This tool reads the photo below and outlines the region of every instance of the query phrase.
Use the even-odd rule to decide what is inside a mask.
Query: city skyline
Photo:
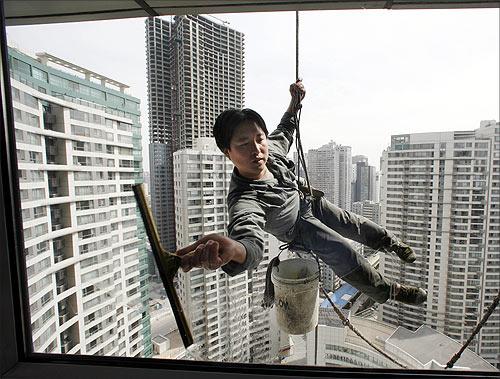
[[[304,150],[320,147],[326,137],[340,144],[352,146],[352,155],[367,155],[371,164],[377,167],[383,150],[390,144],[390,135],[395,134],[455,130],[473,130],[482,119],[499,119],[498,68],[498,9],[469,10],[383,11],[325,11],[301,12],[301,35],[300,72],[308,91],[302,117]],[[134,94],[141,99],[142,125],[147,125],[145,62],[143,18],[137,19],[7,28],[9,42],[31,53],[46,51],[130,84]],[[218,19],[230,21],[229,26],[246,34],[246,105],[260,111],[270,130],[274,129],[288,101],[287,87],[295,75],[295,14],[291,12],[216,15]],[[71,35],[71,44],[53,43],[65,35]],[[273,34],[258,26],[274,23]],[[119,65],[105,63],[108,58]],[[145,172],[149,170],[145,158]]]
[[[379,154],[383,157],[387,157],[387,154],[390,154],[391,157],[400,157],[402,153],[401,154],[401,150],[407,150],[407,146],[405,144],[407,141],[402,137],[408,136],[408,138],[410,138],[409,136],[417,136],[417,141],[425,137],[422,133],[401,133],[401,131],[396,132],[398,133],[391,133],[389,137],[389,141],[393,140],[392,141],[392,145],[397,145],[398,147],[397,149],[393,151],[389,150],[385,150]],[[474,131],[478,129],[479,121],[486,119],[490,119],[493,118],[496,120],[499,118],[496,116],[494,117],[480,117],[475,124],[471,125],[464,129],[457,129],[457,131],[451,133],[455,133],[456,136],[459,136],[455,139],[460,139],[462,140],[468,138],[470,139],[474,133]],[[62,148],[60,143],[56,141],[56,145],[54,145],[52,139],[47,137],[47,150],[42,152],[42,156],[44,152],[46,156],[47,163],[50,163],[55,164],[58,158],[57,152],[58,148]],[[64,222],[65,215],[65,211],[67,214],[67,209],[60,209],[58,213],[57,205],[55,208],[56,208],[54,212],[52,212],[52,208],[45,216],[50,212],[49,219],[52,219],[52,225],[57,224],[57,222]],[[80,157],[75,157],[74,164],[77,165],[91,165],[95,162],[99,162],[100,157],[94,157],[94,155],[92,155],[88,157],[84,156],[80,160]],[[269,102],[268,100],[266,105],[265,103],[266,99],[269,95],[271,93],[275,93],[276,92],[270,91],[270,93],[269,93],[262,94],[263,110],[264,108],[263,116],[265,111],[266,112],[276,112],[279,114],[283,113],[281,109],[275,109],[277,108],[274,104],[270,104],[275,108],[271,109]],[[350,142],[349,141],[345,142],[338,138],[342,138],[342,137],[337,138],[337,137],[334,136],[330,139],[335,140],[335,142],[339,141],[340,144],[341,142],[341,146],[347,148],[349,151],[349,158],[348,160],[344,159],[344,162],[346,166],[351,164],[351,158],[350,160],[351,152],[351,146],[354,145],[354,140]],[[442,182],[440,181],[439,180],[439,185],[437,187],[434,182],[434,186],[428,186],[429,182],[426,180],[424,184],[429,188],[425,188],[426,194],[427,195],[433,191],[435,192],[439,192],[440,194],[438,197],[438,201],[442,201],[442,194],[441,187]],[[87,116],[80,114],[78,110],[74,110],[72,109],[65,112],[72,115],[71,118],[74,119],[87,122],[88,120],[84,118],[86,117],[91,117],[87,115]],[[413,217],[415,216],[412,216],[405,219],[400,226],[400,224],[397,225],[401,229],[406,226],[410,224],[412,221],[408,222],[408,220],[416,220],[420,221],[421,220],[420,216],[416,218]],[[427,254],[427,250],[425,249],[430,249],[430,247],[426,248],[423,240],[417,240],[416,243],[417,248],[422,250],[425,254]],[[351,172],[351,168],[349,167],[346,172],[348,174],[343,176],[345,176],[344,181],[346,185],[350,187],[351,181],[349,177],[349,176]],[[120,125],[120,121],[116,120],[115,119],[116,123],[111,122],[111,126],[120,130],[123,130],[119,128],[129,128],[125,125]],[[181,130],[180,134],[184,133],[184,135],[189,135],[195,134],[197,133],[196,128],[193,128],[189,130]],[[180,142],[182,147],[190,147],[190,143],[192,142],[190,139],[184,139],[184,145],[182,142],[182,135],[181,138],[178,142]],[[427,151],[423,153],[427,155],[418,155],[422,153],[420,151],[416,153],[414,154],[416,155],[408,155],[408,157],[426,157],[430,156],[428,151]],[[313,134],[313,138],[314,137],[319,134],[323,142],[317,146],[321,146],[323,143],[324,145],[325,136],[318,132],[312,133],[310,133],[310,131],[306,135]],[[85,144],[75,144],[74,149],[76,151],[80,151],[81,149],[85,149],[87,148]],[[409,312],[406,311],[401,314],[402,315],[398,314],[398,321],[400,315],[402,318],[409,317],[413,317],[413,315]],[[22,159],[33,160],[31,159],[39,160],[38,156],[33,155],[33,158],[30,153],[30,155],[28,156],[21,156]],[[51,189],[51,182],[52,184],[54,178],[51,178],[49,174],[48,181],[48,193],[50,193]],[[366,155],[371,157],[370,153],[368,153],[364,151],[353,151],[353,155],[357,154],[361,154]],[[204,129],[198,129],[198,133],[201,130],[202,130],[202,132],[198,134],[203,136],[203,135],[207,136],[209,133],[207,132],[208,128]],[[82,219],[81,217],[82,222],[92,222],[90,217],[89,219],[89,215],[84,215]],[[132,163],[127,163],[123,162],[124,165],[127,164],[127,165],[128,166],[121,166],[122,165],[122,161],[120,161],[120,168],[121,167],[123,167],[132,168],[132,167],[128,165],[131,164],[135,167],[135,161]],[[213,118],[220,109],[219,110],[216,106],[215,109],[212,109],[212,113],[210,117]],[[45,118],[45,112],[44,115],[44,123],[47,127],[51,125],[50,121],[49,117],[46,121]],[[126,150],[119,150],[119,154],[122,154],[129,155],[130,151],[125,149]],[[442,130],[447,130],[449,129],[445,129],[443,125],[441,125],[441,129],[439,129],[439,133],[443,135],[447,134]],[[478,258],[477,255],[478,251],[477,251],[473,249],[471,251],[471,255],[474,255],[474,259]],[[113,75],[110,76],[114,79],[122,81],[121,82],[126,81],[121,78],[121,77]],[[140,134],[137,133],[133,133],[133,138],[135,138],[135,142],[137,142],[138,138],[140,138]],[[398,223],[397,222],[398,218],[393,215],[390,217],[396,217],[390,222],[394,225]],[[436,238],[433,249],[436,249],[436,251],[440,248],[436,247],[439,245],[437,239],[438,238]],[[422,263],[420,266],[416,268],[417,272],[419,270],[420,273],[423,269],[424,265]],[[55,174],[55,179],[58,179],[53,182],[60,182],[61,177],[60,179],[57,175],[61,176],[60,172],[59,174]],[[149,126],[148,122],[143,121],[142,126],[143,129]],[[25,137],[24,133],[20,138],[33,138],[31,135],[27,134]],[[428,149],[428,147],[424,147],[420,146],[415,148],[417,149],[416,150]],[[477,174],[475,170],[475,176],[480,176],[484,170],[483,171],[479,170]],[[204,231],[208,231],[211,229],[205,229],[205,225],[202,225],[201,231],[206,232]],[[274,125],[269,122],[269,129],[273,131]],[[391,170],[387,169],[388,170],[385,170],[386,179],[387,181],[387,177]],[[408,189],[407,188],[403,182],[402,188],[401,186],[403,192]],[[266,80],[267,71],[266,74],[261,76],[262,81]],[[134,159],[136,159],[140,160],[140,154],[136,154],[138,156],[134,155]],[[416,197],[420,196],[420,189],[417,189],[416,193]],[[133,128],[135,132],[137,132],[138,128],[138,125],[134,125]],[[351,198],[350,196],[347,196],[346,201],[350,204]],[[443,148],[442,142],[441,141],[440,154],[444,151]],[[498,168],[494,166],[492,171],[497,173],[498,169]],[[421,310],[419,311],[423,311],[418,314],[420,318],[424,312],[425,314],[425,310]],[[433,121],[437,123],[439,122],[439,117],[436,117]],[[371,135],[365,133],[366,139],[370,139]],[[23,213],[23,217],[28,217],[26,218],[31,217],[31,212],[30,214],[26,214],[26,216]],[[99,150],[98,150],[93,151],[94,147],[91,146],[91,150],[90,150],[93,154],[95,151],[99,152]],[[437,218],[439,222],[440,217],[442,217],[442,211],[437,217]],[[287,87],[289,83],[286,84],[284,93],[285,95],[287,94],[286,87]],[[499,212],[493,211],[492,210],[492,215],[497,215],[498,213]],[[274,98],[279,100],[276,101],[281,101],[281,97],[277,96]],[[186,177],[187,175],[188,174],[197,174],[194,172],[186,172]],[[430,312],[429,307],[432,305],[429,303],[427,310],[428,314]],[[146,139],[146,136],[144,132],[142,135],[142,139]],[[413,327],[416,324],[410,322],[409,326]],[[210,201],[211,199],[206,199],[202,197],[203,202],[204,201]],[[466,337],[464,336],[454,336],[455,338],[459,339],[462,337]],[[452,128],[452,127],[449,123],[445,124],[447,127]],[[435,322],[434,316],[431,317],[431,322]],[[56,279],[59,283],[60,276],[59,278],[56,274]],[[314,149],[314,147],[308,145],[309,149]],[[463,194],[463,190],[463,189],[458,190],[462,192],[458,192],[458,193]],[[382,260],[382,265],[383,267],[386,261]],[[445,154],[448,154],[451,150],[452,152],[451,147],[450,147],[447,153]],[[484,168],[482,162],[481,164],[482,166],[478,168],[482,169]],[[94,120],[94,123],[99,124],[101,123],[99,122]],[[388,207],[389,211],[393,211],[395,210]],[[461,275],[460,271],[458,271],[455,274]],[[467,319],[468,323],[472,322],[471,319]],[[289,12],[286,16],[287,20],[290,14]],[[126,101],[125,99],[123,103],[125,107],[126,105]],[[198,235],[191,235],[189,237],[195,237]],[[280,17],[283,16],[279,14],[275,17]],[[484,145],[483,147],[481,144],[480,149],[484,149]],[[191,227],[190,223],[187,227],[186,225],[185,228]],[[478,153],[482,154],[484,153],[482,150]],[[231,26],[235,28],[236,28],[236,26],[232,24]],[[110,94],[109,97],[110,98],[112,99],[112,94]],[[460,174],[460,176],[464,176],[467,174]],[[426,220],[430,222],[430,218],[423,221],[427,221]],[[495,276],[497,271],[493,271],[493,272]],[[255,58],[255,55],[252,55],[252,59]],[[80,61],[76,60],[75,62],[78,62],[80,65]],[[138,120],[136,119],[134,120],[135,124]],[[76,126],[74,130],[79,130]],[[469,155],[463,155],[463,157],[467,157]],[[216,182],[211,183],[216,186]],[[492,187],[497,187],[494,183]],[[127,192],[131,189],[127,187]],[[493,232],[493,237],[494,237],[496,232]],[[436,263],[440,263],[438,258]],[[259,283],[262,284],[260,278],[259,279]],[[434,307],[433,305],[432,311],[433,313],[434,311]],[[50,117],[50,112],[46,112],[47,113]],[[219,154],[222,158],[222,153],[218,153]],[[427,176],[423,179],[428,180]],[[492,228],[492,230],[497,230],[499,229]],[[422,246],[418,245],[421,241]],[[483,271],[488,272],[487,268]],[[498,190],[498,189],[494,190],[497,191],[496,194],[498,194]],[[36,209],[34,209],[34,213],[36,214]],[[199,216],[205,216],[203,213]],[[463,236],[459,235],[457,236],[460,238]],[[471,276],[474,275],[471,270]],[[387,197],[382,198],[386,200],[387,200]],[[471,229],[475,229],[476,230],[475,228],[471,226]],[[39,229],[36,233],[41,232]],[[49,162],[49,160],[53,160],[53,162]],[[179,208],[183,208],[182,204]],[[208,225],[208,227],[212,227],[212,225]],[[486,249],[484,252],[485,256],[486,254]],[[48,53],[49,53],[53,52],[49,50]],[[281,80],[278,77],[277,81]],[[370,157],[370,161],[373,162],[373,161]],[[378,164],[378,160],[374,161],[377,162],[377,166]],[[462,186],[466,186],[462,183],[461,184]],[[345,207],[350,209],[350,205],[349,204],[349,207]],[[188,241],[183,241],[184,244]],[[242,279],[240,278],[236,278],[237,280]],[[456,303],[451,305],[456,306]],[[286,100],[285,96],[282,98]],[[328,116],[322,115],[326,118]],[[72,130],[73,129],[73,125],[71,125]],[[148,161],[146,157],[145,162]],[[101,165],[98,163],[96,163],[96,165]],[[90,178],[85,179],[89,181]],[[203,184],[203,189],[205,189],[205,187]],[[414,272],[410,270],[411,273],[415,273]],[[62,339],[61,345],[64,341]],[[106,95],[106,100],[108,96],[109,95]],[[211,143],[212,142],[214,141],[210,139]],[[442,174],[440,170],[440,177],[441,175]],[[140,20],[144,21],[144,18]],[[40,76],[40,73],[36,74]],[[39,96],[38,92],[36,96]],[[207,123],[208,124],[204,126],[206,127],[209,124]],[[498,123],[496,123],[496,124],[498,128]],[[360,134],[358,132],[358,138]],[[137,148],[139,146],[133,146]],[[108,154],[107,150],[105,154]],[[464,151],[460,151],[461,154]],[[473,153],[471,151],[471,157]],[[468,179],[472,180],[472,177]],[[475,181],[478,178],[474,178]],[[390,189],[394,191],[394,188]],[[487,204],[490,201],[486,201]],[[477,209],[473,207],[472,207],[472,209]],[[439,208],[437,212],[440,212]],[[477,213],[473,215],[477,216]],[[474,233],[478,233],[475,230]],[[56,259],[55,255],[53,259]],[[438,319],[438,325],[440,321]],[[488,351],[488,354],[492,352]],[[480,156],[485,156],[483,155],[477,155]],[[475,201],[474,197],[472,200]],[[22,96],[22,94],[20,98],[21,100]],[[121,178],[121,173],[120,175],[120,180]],[[478,278],[473,278],[474,280]],[[267,119],[265,115],[264,117]],[[314,138],[310,140],[314,140]],[[189,142],[189,143],[185,143],[185,142]],[[75,174],[76,178],[77,174]],[[494,176],[494,178],[498,178],[496,177]],[[123,191],[126,189],[122,189]],[[496,236],[498,236],[497,232]],[[457,251],[459,251],[460,247]],[[269,105],[269,108],[265,108],[268,107]],[[22,117],[22,113],[21,116],[19,117]],[[96,148],[97,149],[97,145],[95,148]],[[126,212],[130,212],[130,209],[129,211]],[[463,257],[459,258],[462,259]],[[394,267],[390,268],[393,269]],[[485,291],[487,290],[482,289]],[[269,73],[272,74],[272,72]],[[71,81],[68,82],[71,83]],[[71,87],[71,85],[68,86]],[[498,131],[495,132],[498,133]],[[459,156],[462,157],[462,155]],[[447,157],[450,158],[450,156]],[[180,183],[177,184],[180,185]],[[98,187],[97,190],[99,190]],[[491,192],[494,193],[494,191]],[[35,194],[35,192],[32,193]],[[494,206],[491,207],[494,208]],[[223,229],[220,230],[223,231]],[[59,312],[61,312],[60,309]],[[268,70],[271,71],[273,70]],[[164,83],[159,83],[162,84]],[[448,161],[447,164],[449,163]],[[140,162],[139,165],[140,167]],[[462,179],[464,178],[459,178]],[[472,181],[471,184],[473,183]],[[128,182],[127,185],[128,187]],[[181,183],[184,184],[186,183]],[[393,184],[395,183],[390,183]],[[387,183],[386,186],[387,188]],[[475,183],[474,186],[476,185]],[[127,202],[128,204],[128,199]],[[91,221],[86,221],[89,220]],[[414,242],[416,241],[411,241]],[[477,263],[472,263],[475,264]],[[384,308],[385,310],[385,305]],[[256,348],[258,347],[257,345]]]

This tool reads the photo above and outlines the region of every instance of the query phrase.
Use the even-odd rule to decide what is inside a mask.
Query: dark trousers
[[[366,218],[344,210],[334,205],[322,197],[318,198],[307,197],[301,200],[300,216],[293,233],[293,240],[290,244],[292,251],[294,246],[300,249],[311,250],[323,261],[334,270],[339,277],[378,302],[383,303],[389,299],[391,284],[360,254],[353,249],[346,238],[360,243],[376,250],[390,245],[392,239],[388,232],[383,228]]]

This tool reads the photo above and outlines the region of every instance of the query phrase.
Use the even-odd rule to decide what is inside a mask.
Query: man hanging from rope
[[[196,267],[214,270],[220,267],[231,276],[256,267],[262,259],[264,248],[264,232],[268,232],[289,245],[313,252],[334,270],[338,276],[378,302],[383,303],[390,299],[413,305],[422,304],[428,296],[423,289],[389,281],[371,266],[365,258],[354,250],[345,238],[350,239],[374,249],[394,252],[405,262],[412,263],[416,257],[412,249],[383,228],[367,219],[337,207],[324,198],[319,191],[313,191],[313,196],[305,195],[300,190],[294,170],[294,163],[286,157],[293,142],[293,136],[296,129],[296,115],[306,91],[300,80],[290,86],[291,101],[277,128],[269,135],[264,121],[258,113],[249,109],[230,109],[221,113],[214,124],[213,133],[218,147],[233,163],[235,167],[232,175],[227,202],[229,214],[228,237],[216,234],[206,235],[191,245],[175,252],[182,258],[181,268],[186,272]]]

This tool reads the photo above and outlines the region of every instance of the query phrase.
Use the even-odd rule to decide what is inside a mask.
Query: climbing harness
[[[476,326],[468,339],[464,344],[460,350],[454,355],[446,365],[445,369],[452,368],[463,352],[472,341],[475,336],[481,329],[487,321],[489,317],[493,312],[498,305],[500,301],[500,289],[498,294],[488,308],[486,312],[480,322]]]

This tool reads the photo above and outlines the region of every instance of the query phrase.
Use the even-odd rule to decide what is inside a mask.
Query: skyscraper
[[[351,194],[352,170],[351,147],[349,146],[338,145],[337,148],[338,152],[339,168],[339,206],[346,210],[351,210]]]
[[[277,355],[278,344],[275,340],[279,337],[271,328],[269,311],[263,310],[261,304],[264,291],[266,268],[269,258],[269,238],[265,242],[264,260],[257,269],[231,277],[226,274],[220,269],[213,271],[196,268],[187,273],[179,273],[179,289],[180,297],[191,324],[195,343],[200,344],[200,358],[217,361],[268,362]],[[228,220],[226,201],[233,165],[218,149],[213,138],[200,138],[195,140],[193,149],[183,149],[174,153],[174,178],[177,238],[180,244],[184,246],[198,239],[201,235],[211,233],[226,234]]]
[[[380,204],[369,200],[364,200],[366,201],[354,202],[352,205],[352,211],[357,214],[362,216],[376,223],[376,224],[380,224]],[[359,243],[359,252],[366,256],[373,254],[376,251]]]
[[[325,198],[334,204],[349,211],[351,207],[351,178],[352,174],[351,159],[351,147],[339,145],[332,141],[331,142],[316,149],[310,149],[307,154],[307,168],[311,185],[325,193]],[[326,289],[332,291],[336,289],[339,283],[339,280],[330,267],[322,262],[321,265],[321,279]]]
[[[376,172],[375,167],[368,164],[368,159],[364,156],[352,156],[353,173],[352,200],[354,202],[358,202],[366,200],[370,200],[375,201],[376,197]]]
[[[146,21],[147,37],[150,116],[150,144],[152,197],[153,209],[164,245],[175,250],[175,238],[179,245],[186,245],[202,235],[215,232],[225,233],[227,225],[226,199],[232,165],[216,147],[211,130],[218,114],[229,108],[242,108],[244,103],[244,34],[227,27],[226,23],[199,16],[181,16],[168,21],[153,17]],[[262,296],[265,274],[265,263],[269,260],[267,242],[263,265],[250,273],[246,272],[232,278],[220,270],[213,272],[197,269],[185,274],[179,274],[180,294],[193,327],[194,340],[200,344],[203,357],[212,360],[268,362],[278,351],[272,347],[280,344],[272,342],[269,313],[262,311],[259,300]]]
[[[167,249],[175,250],[175,227],[172,155],[178,149],[191,148],[196,137],[211,137],[211,128],[218,114],[228,108],[242,108],[244,101],[244,38],[243,34],[228,27],[224,23],[200,16],[175,16],[171,22],[158,18],[150,18],[146,20],[146,29],[150,138],[150,157],[152,206],[162,243]]]
[[[307,156],[307,164],[309,176],[312,185],[324,192],[327,199],[336,205],[349,211],[351,207],[351,179],[352,175],[351,160],[351,147],[338,145],[333,141],[316,149],[309,150]]]
[[[36,59],[9,48],[13,105],[20,186],[32,337],[35,352],[149,357],[152,353],[147,298],[147,268],[143,225],[139,221],[131,185],[142,179],[141,144],[139,100],[124,93],[126,85],[46,53],[39,53]],[[54,65],[65,66],[64,71]]]
[[[500,128],[497,121],[483,121],[478,129],[467,131],[409,134],[392,136],[391,145],[383,154],[381,187],[382,223],[413,247],[417,255],[417,261],[411,265],[402,265],[386,254],[381,255],[380,268],[387,277],[423,287],[429,292],[426,304],[416,307],[393,303],[387,303],[380,307],[380,317],[384,321],[414,329],[424,323],[460,341],[465,341],[497,293],[500,276]],[[491,363],[500,368],[500,309],[497,309],[469,347]]]

